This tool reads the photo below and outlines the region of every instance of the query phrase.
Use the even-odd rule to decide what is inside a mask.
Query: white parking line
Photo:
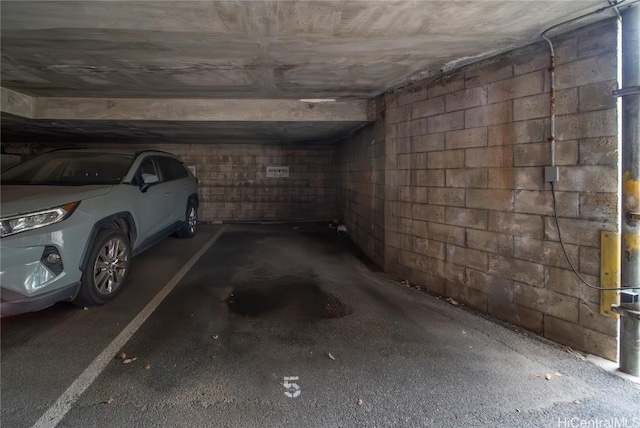
[[[113,359],[114,355],[122,348],[179,282],[208,249],[212,246],[222,233],[225,227],[224,225],[171,279],[161,290],[145,307],[121,332],[85,370],[41,417],[32,427],[36,428],[55,427],[64,417],[73,405]]]

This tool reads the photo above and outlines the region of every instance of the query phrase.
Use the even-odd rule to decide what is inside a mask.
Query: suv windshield
[[[0,177],[2,184],[51,185],[66,185],[115,184],[120,183],[134,159],[134,155],[108,153],[84,152],[51,152],[46,154],[30,159],[7,170]]]

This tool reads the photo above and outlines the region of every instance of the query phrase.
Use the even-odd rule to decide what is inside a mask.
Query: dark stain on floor
[[[337,318],[346,316],[354,312],[351,308],[341,302],[338,298],[324,290],[317,284],[310,282],[291,283],[276,281],[262,282],[258,286],[244,286],[235,288],[228,298],[228,304],[230,311],[243,317],[260,318],[266,318],[291,321],[308,321]]]

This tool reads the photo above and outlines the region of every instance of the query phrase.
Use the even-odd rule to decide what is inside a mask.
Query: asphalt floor
[[[1,426],[6,427],[48,426],[43,416],[62,401],[65,410],[48,424],[63,427],[197,427],[460,427],[471,426],[516,427],[640,426],[640,385],[612,374],[583,359],[582,355],[522,330],[452,304],[386,276],[355,255],[352,246],[324,225],[267,225],[202,226],[194,240],[167,239],[135,259],[128,285],[114,302],[87,311],[64,302],[41,312],[1,320]],[[216,236],[217,238],[125,342],[114,351],[81,390],[65,396],[81,376],[178,272]]]

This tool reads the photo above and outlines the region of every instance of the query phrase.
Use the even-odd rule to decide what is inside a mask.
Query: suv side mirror
[[[152,186],[156,184],[158,184],[159,180],[158,176],[154,174],[143,173],[141,174],[142,182],[143,182],[140,187],[141,192],[144,193]]]

